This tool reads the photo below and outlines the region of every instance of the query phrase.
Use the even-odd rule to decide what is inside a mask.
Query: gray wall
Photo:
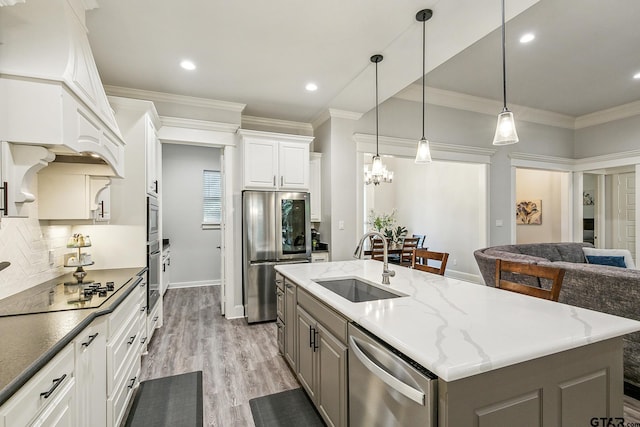
[[[576,130],[575,135],[575,158],[582,158],[627,151],[636,150],[640,148],[640,115],[632,117]]]
[[[491,159],[489,174],[490,217],[489,222],[489,245],[510,244],[512,240],[510,224],[513,214],[510,197],[511,185],[511,161],[509,157],[510,152],[529,153],[572,158],[574,150],[574,130],[527,122],[516,116],[516,121],[520,142],[514,145],[502,147],[493,147],[492,142],[498,112],[494,115],[483,114],[427,104],[427,115],[426,136],[431,142],[498,149]],[[379,106],[379,134],[383,136],[418,139],[421,135],[421,103],[391,98]],[[372,110],[355,123],[353,132],[375,134],[375,110]],[[355,190],[342,185],[341,190],[355,197]],[[496,226],[496,220],[503,220],[503,227]]]
[[[219,283],[221,276],[221,254],[219,249],[221,234],[220,230],[202,230],[202,181],[203,169],[220,170],[221,149],[186,145],[162,144],[162,181],[165,186],[162,190],[163,204],[163,238],[170,238],[171,252],[171,287]]]

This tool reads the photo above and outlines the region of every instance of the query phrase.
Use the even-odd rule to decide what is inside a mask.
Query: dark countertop
[[[97,270],[89,272],[94,280],[109,280],[126,284],[105,301],[100,307],[91,309],[79,309],[46,313],[18,315],[0,317],[0,337],[2,337],[0,355],[0,405],[7,401],[10,397],[97,317],[110,313],[127,297],[140,281],[137,276],[145,271],[145,267],[136,268]],[[62,280],[71,280],[73,276],[69,274],[58,279]]]

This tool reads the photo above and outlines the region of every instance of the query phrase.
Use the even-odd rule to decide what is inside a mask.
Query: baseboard
[[[220,280],[214,280],[212,281],[202,281],[180,282],[171,282],[168,287],[168,289],[188,288],[208,286],[212,286],[221,285]]]
[[[640,387],[625,381],[624,384],[624,394],[637,400],[640,400]]]
[[[232,309],[234,310],[227,310],[225,314],[225,318],[229,320],[230,319],[245,318],[244,307],[244,305],[237,305]]]

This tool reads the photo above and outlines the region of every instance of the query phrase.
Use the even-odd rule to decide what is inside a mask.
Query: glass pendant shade
[[[498,116],[496,131],[494,136],[493,145],[505,145],[514,144],[519,141],[515,126],[513,114],[509,110],[505,109]]]
[[[414,162],[418,164],[430,163],[432,161],[430,152],[430,148],[429,141],[424,137],[418,142],[417,153]]]
[[[383,171],[385,168],[383,164],[380,156],[374,156],[373,159],[372,166],[372,170],[371,170],[373,175],[382,175]]]

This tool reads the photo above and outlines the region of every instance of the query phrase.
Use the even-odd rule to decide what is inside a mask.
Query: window
[[[220,171],[204,170],[203,173],[203,224],[206,225],[220,224],[221,220],[222,199],[221,196],[221,176]]]

